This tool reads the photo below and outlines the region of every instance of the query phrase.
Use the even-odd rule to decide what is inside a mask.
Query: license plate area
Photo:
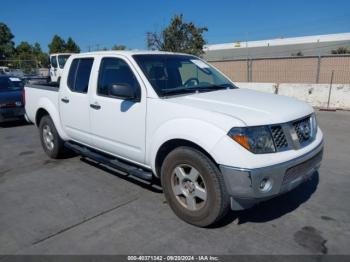
[[[283,180],[282,185],[284,185],[294,181],[300,178],[305,175],[309,174],[310,172],[314,171],[315,167],[321,162],[323,153],[323,149],[319,152],[315,156],[308,160],[288,169],[285,174]]]

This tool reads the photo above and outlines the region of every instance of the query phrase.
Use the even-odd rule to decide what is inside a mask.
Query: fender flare
[[[149,163],[153,171],[156,175],[156,159],[158,152],[162,145],[171,140],[178,139],[185,140],[195,144],[204,150],[216,161],[213,155],[211,155],[211,151],[224,135],[226,135],[225,131],[214,125],[209,123],[202,120],[194,119],[174,119],[166,122],[162,125],[155,131],[150,139],[151,140],[149,148],[146,155],[146,163]]]
[[[60,117],[59,113],[56,107],[49,98],[41,97],[38,103],[38,108],[36,112],[35,118],[35,120],[40,109],[42,109],[48,112],[49,115],[53,121],[58,133],[63,140],[67,140],[69,139],[67,135],[63,129],[61,124]],[[40,123],[36,123],[37,127],[39,124]]]

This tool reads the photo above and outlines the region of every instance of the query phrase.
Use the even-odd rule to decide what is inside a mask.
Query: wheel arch
[[[217,167],[218,165],[217,163],[211,154],[201,146],[189,140],[185,139],[170,139],[162,144],[159,148],[156,154],[156,156],[154,162],[155,175],[159,178],[160,178],[160,172],[162,164],[168,154],[175,149],[181,147],[189,147],[197,150],[202,153],[210,159]]]
[[[38,109],[35,116],[35,125],[38,126],[39,126],[41,119],[46,115],[50,115],[48,111],[45,109],[41,107],[41,108]]]
[[[63,140],[68,140],[68,137],[62,128],[60,118],[60,116],[57,110],[52,103],[50,103],[46,101],[41,101],[35,115],[35,125],[38,127],[43,116],[48,115],[50,116],[55,126],[58,133]]]

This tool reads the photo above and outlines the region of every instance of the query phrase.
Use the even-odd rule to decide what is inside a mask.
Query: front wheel
[[[203,227],[208,226],[217,222],[226,214],[229,209],[229,197],[221,173],[211,159],[201,152],[195,149],[187,147],[179,147],[168,154],[163,163],[161,170],[161,181],[165,196],[170,206],[176,215],[188,223]]]
[[[51,158],[56,159],[64,157],[67,151],[64,146],[64,142],[60,137],[50,116],[48,115],[44,115],[46,116],[43,116],[40,122],[39,127],[40,138],[42,146],[46,154]]]

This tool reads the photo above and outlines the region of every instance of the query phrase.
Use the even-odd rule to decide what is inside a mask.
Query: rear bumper
[[[20,107],[16,108],[1,108],[0,111],[0,122],[5,122],[17,120],[24,116],[25,115],[25,111],[24,107]]]
[[[324,142],[322,141],[318,146],[311,151],[295,159],[289,161],[266,167],[254,169],[245,169],[221,165],[220,169],[223,175],[227,189],[231,197],[231,210],[239,210],[246,209],[260,202],[267,200],[291,190],[310,178],[317,171],[321,164],[323,153],[323,148]],[[265,185],[262,189],[262,185],[265,181]]]

